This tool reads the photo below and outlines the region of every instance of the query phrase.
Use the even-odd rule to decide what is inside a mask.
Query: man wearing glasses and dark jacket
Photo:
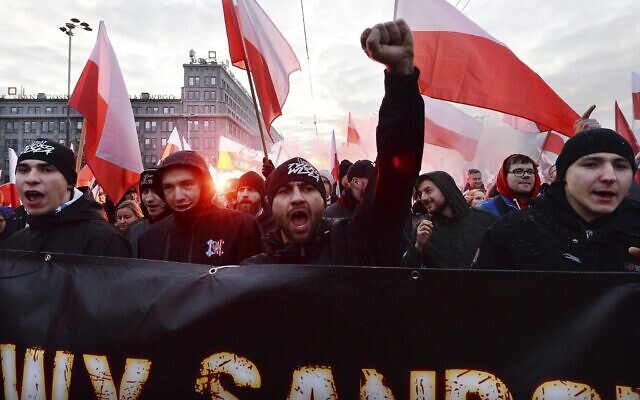
[[[497,195],[478,204],[477,208],[488,212],[497,217],[499,217],[510,212],[528,208],[530,201],[538,195],[541,184],[536,165],[534,161],[526,155],[518,154],[513,154],[505,159],[497,177],[496,183]]]

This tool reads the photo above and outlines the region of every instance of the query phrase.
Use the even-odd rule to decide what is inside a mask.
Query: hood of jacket
[[[520,208],[524,209],[529,206],[529,201],[526,203],[522,203],[516,199],[516,195],[511,189],[508,185],[507,178],[507,174],[505,171],[505,163],[509,156],[502,164],[496,179],[496,188],[498,193],[504,195],[509,199],[515,202]],[[540,178],[538,174],[538,170],[537,166],[534,161],[533,165],[534,173],[534,186],[529,198],[530,199],[537,197],[540,191],[541,183]]]
[[[417,189],[420,184],[425,180],[429,180],[433,182],[443,194],[452,210],[454,219],[462,217],[469,211],[469,207],[462,193],[451,176],[447,173],[443,171],[434,171],[420,175],[416,180],[415,188]],[[437,218],[440,216],[433,216]]]

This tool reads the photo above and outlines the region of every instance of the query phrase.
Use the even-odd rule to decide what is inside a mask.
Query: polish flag
[[[640,119],[640,74],[632,72],[632,92],[633,114],[633,118],[636,120]]]
[[[8,148],[9,168],[9,182],[4,184],[0,185],[0,191],[3,197],[2,205],[7,205],[13,208],[17,208],[22,204],[17,191],[16,186],[16,179],[15,174],[17,163],[18,156],[12,148]]]
[[[331,146],[331,152],[330,156],[331,164],[331,169],[330,167],[331,174],[334,180],[334,182],[338,182],[339,174],[339,163],[337,153],[337,149],[335,135],[335,131],[332,131]]]
[[[426,96],[422,96],[425,104],[425,126],[424,143],[455,150],[467,161],[472,161],[475,156],[479,139],[482,132],[482,124],[476,119],[468,115],[454,106],[444,101],[433,99]]]
[[[222,0],[223,9],[231,60],[234,66],[243,69],[249,69],[252,75],[264,122],[267,132],[273,143],[270,128],[273,120],[282,114],[282,109],[289,92],[289,75],[295,71],[300,70],[298,59],[289,44],[258,3],[254,0]]]
[[[523,118],[507,114],[503,114],[503,123],[511,126],[515,129],[528,133],[536,133],[545,132],[551,130],[544,126]]]
[[[550,131],[547,134],[542,144],[541,148],[541,152],[550,152],[559,155],[564,145],[565,141],[562,136],[556,133]]]
[[[419,82],[421,92],[430,97],[491,109],[524,118],[546,126],[567,136],[573,136],[573,124],[580,116],[573,110],[534,72],[521,61],[511,50],[469,19],[445,0],[396,0],[395,18],[403,18],[412,29],[415,49],[414,63],[421,71]]]
[[[175,126],[168,139],[165,147],[159,161],[158,162],[158,166],[166,158],[171,154],[183,150],[191,150],[191,148],[187,142],[181,138]]]
[[[353,121],[350,113],[349,112],[348,119],[347,141],[347,145],[350,143],[356,144],[360,144],[360,136]]]
[[[616,132],[626,139],[630,144],[633,150],[634,155],[640,153],[640,147],[636,138],[626,119],[623,114],[618,105],[617,100],[615,103],[615,128]]]
[[[136,185],[143,168],[133,113],[126,87],[117,59],[108,37],[104,22],[100,21],[97,42],[69,100],[69,105],[79,111],[85,118],[86,141],[85,154],[86,160],[98,182],[112,200],[117,202],[127,190]]]

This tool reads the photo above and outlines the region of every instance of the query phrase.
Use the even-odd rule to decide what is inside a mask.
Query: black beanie
[[[141,174],[139,183],[140,191],[144,190],[143,189],[151,187],[153,190],[153,181],[154,175],[157,169],[156,168],[152,168],[150,169],[145,169]]]
[[[38,138],[25,147],[18,158],[18,163],[25,160],[38,160],[46,162],[54,166],[64,177],[68,184],[75,187],[77,179],[77,174],[75,168],[76,159],[74,153],[68,148],[59,143],[48,139]]]
[[[321,179],[319,171],[310,163],[306,160],[300,157],[296,157],[286,161],[277,167],[269,176],[266,182],[267,194],[272,205],[273,199],[277,189],[288,182],[297,181],[301,181],[312,184],[320,193],[323,199],[327,196]]]
[[[265,194],[265,181],[260,175],[253,171],[249,171],[239,177],[236,187],[238,189],[244,186],[250,187],[254,189],[259,193],[262,198]]]
[[[349,182],[355,177],[360,178],[370,178],[373,176],[375,168],[373,164],[370,160],[357,160],[349,169],[347,175]]]
[[[583,131],[570,138],[564,145],[556,161],[557,175],[557,180],[561,181],[564,180],[568,168],[578,159],[586,155],[600,152],[617,154],[628,160],[635,174],[636,168],[633,151],[631,146],[623,137],[613,130],[604,128],[598,128]]]

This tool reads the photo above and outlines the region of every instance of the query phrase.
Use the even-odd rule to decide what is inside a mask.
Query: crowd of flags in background
[[[474,159],[482,131],[482,123],[448,102],[459,103],[504,112],[503,122],[523,132],[546,135],[540,148],[540,160],[551,165],[567,139],[573,135],[573,124],[580,117],[544,80],[517,57],[508,47],[472,21],[445,0],[396,0],[395,18],[404,18],[411,28],[414,38],[415,64],[421,71],[419,86],[425,102],[425,144],[456,150],[466,162]],[[143,168],[134,119],[124,79],[104,24],[100,22],[96,44],[69,100],[69,104],[84,116],[85,157],[88,164],[79,173],[79,184],[97,182],[111,199],[119,199],[130,188],[136,185]],[[255,0],[222,0],[222,4],[232,64],[251,73],[250,83],[254,83],[264,125],[269,138],[271,124],[280,115],[289,91],[289,75],[301,67],[290,45],[265,12]],[[238,174],[248,169],[260,171],[262,156],[257,152],[221,136],[217,166],[211,166],[212,176],[221,172]],[[9,149],[10,180],[0,187],[5,203],[16,207],[21,204],[15,189],[15,166],[17,157],[13,149]],[[630,142],[637,154],[640,150],[634,134],[616,101],[615,106],[615,130]],[[192,149],[174,127],[160,160],[173,152]],[[633,120],[640,119],[640,74],[632,72],[632,90]],[[362,140],[352,116],[348,113],[346,145],[360,145]],[[329,168],[334,178],[338,177],[338,160],[335,133],[332,131]],[[269,157],[278,165],[283,149],[282,143],[273,146]]]

